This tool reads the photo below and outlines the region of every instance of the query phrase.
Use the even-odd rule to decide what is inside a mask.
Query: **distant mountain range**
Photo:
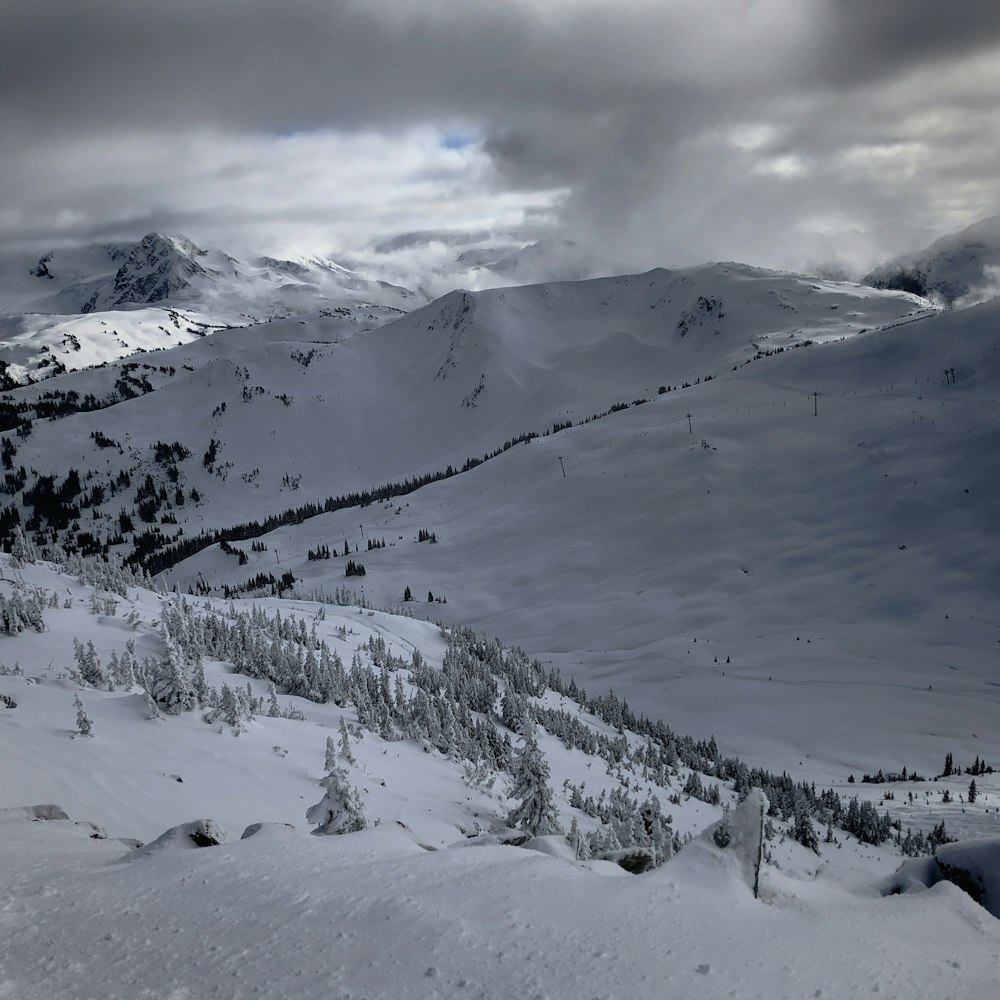
[[[16,255],[0,258],[0,361],[7,386],[113,360],[137,351],[171,347],[222,329],[304,314],[336,313],[344,318],[356,314],[369,328],[426,302],[426,298],[399,286],[367,277],[322,257],[282,259],[264,256],[244,262],[221,250],[205,250],[183,236],[150,233],[138,242],[100,244],[47,251],[40,256]]]
[[[185,236],[151,233],[136,242],[106,243],[0,256],[0,389],[116,360],[135,352],[175,347],[224,329],[295,317],[337,316],[339,337],[371,329],[428,303],[431,296],[418,282],[419,292],[379,279],[362,263],[353,269],[322,256],[263,256],[242,260],[223,250],[202,248]],[[968,305],[996,296],[1000,283],[1000,217],[994,217],[937,240],[924,250],[897,257],[867,274],[863,284],[932,298],[943,306]],[[468,249],[453,260],[453,281],[473,288],[579,281],[601,275],[603,268],[587,248],[571,240],[548,238],[526,245],[505,243]]]
[[[425,301],[407,289],[364,277],[322,257],[304,257],[288,260],[265,256],[244,263],[222,250],[203,249],[184,236],[150,233],[135,243],[100,244],[49,251],[34,259],[23,255],[0,260],[0,313],[44,312],[65,314],[140,308],[150,304],[236,306],[268,315],[298,310],[306,302],[313,311],[323,305],[370,303],[406,309]]]

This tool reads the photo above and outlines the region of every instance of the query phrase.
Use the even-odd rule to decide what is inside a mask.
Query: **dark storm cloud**
[[[1000,208],[994,186],[1000,145],[996,95],[1000,82],[1000,16],[993,0],[946,5],[932,0],[827,0],[624,0],[614,5],[586,0],[513,0],[505,4],[436,0],[197,0],[139,3],[129,0],[7,0],[0,29],[0,121],[5,149],[0,181],[0,239],[25,238],[32,225],[53,235],[119,231],[134,222],[235,232],[241,224],[294,226],[310,217],[391,252],[420,249],[424,229],[489,238],[499,223],[485,222],[491,198],[504,205],[506,235],[538,212],[558,231],[638,264],[739,256],[791,263],[807,252],[795,242],[809,226],[951,227]],[[357,155],[353,146],[292,143],[287,137],[321,130],[399,138],[400,178],[386,174],[380,191],[336,158]],[[482,159],[438,157],[403,134],[421,125],[471,136]],[[337,182],[357,188],[357,204],[329,209]],[[365,163],[394,158],[389,144]]]
[[[932,0],[843,0],[817,5],[817,70],[820,77],[839,85],[850,86],[877,80],[927,64],[990,49],[1000,44],[1000,13],[995,0],[966,0],[953,4]]]

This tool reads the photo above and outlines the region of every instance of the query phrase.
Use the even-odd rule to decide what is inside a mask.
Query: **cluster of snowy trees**
[[[17,588],[9,598],[0,594],[0,631],[7,635],[15,635],[29,628],[41,633],[45,630],[44,610],[57,596],[54,591],[50,597],[43,588]]]
[[[639,846],[652,851],[657,866],[669,859],[683,844],[672,826],[672,816],[664,814],[658,797],[649,793],[641,804],[620,786],[613,788],[609,795],[603,788],[598,798],[585,793],[585,786],[567,782],[566,786],[570,793],[570,805],[599,820],[603,827],[584,837],[584,843],[590,856],[596,856],[627,847]]]
[[[392,654],[382,637],[373,636],[353,655],[350,668],[302,617],[268,614],[258,605],[243,611],[231,605],[226,613],[178,597],[164,604],[161,619],[162,655],[137,664],[130,650],[103,670],[90,643],[76,649],[80,677],[95,686],[140,683],[159,710],[169,715],[207,706],[209,720],[220,718],[235,727],[265,709],[249,688],[213,690],[205,682],[202,662],[207,657],[231,663],[239,673],[269,681],[269,715],[286,715],[277,704],[277,690],[318,702],[354,706],[360,725],[387,740],[416,740],[487,775],[510,771],[517,803],[507,822],[534,835],[558,831],[546,760],[534,732],[537,724],[568,746],[602,759],[621,785],[596,799],[570,784],[570,805],[599,820],[602,828],[577,840],[578,850],[597,856],[622,848],[644,847],[660,864],[681,846],[657,797],[649,794],[642,803],[627,793],[631,775],[670,790],[682,767],[689,769],[678,792],[720,805],[720,782],[731,782],[738,799],[755,786],[764,788],[771,802],[771,815],[787,822],[792,836],[809,849],[820,850],[815,824],[840,827],[866,843],[879,844],[893,837],[906,852],[930,851],[947,836],[943,831],[907,833],[870,803],[853,799],[845,805],[839,794],[748,767],[738,759],[722,758],[715,742],[677,736],[662,722],[637,718],[613,693],[593,698],[525,654],[460,626],[449,630],[441,670],[429,665],[416,648],[408,659]],[[349,813],[349,783],[338,767],[327,767],[323,818],[310,820],[334,833]],[[618,730],[613,738],[585,723],[579,714],[541,704],[539,698],[552,689]],[[515,751],[510,731],[526,734]],[[642,739],[630,742],[627,730]]]
[[[569,784],[571,806],[600,821],[601,829],[585,838],[576,831],[577,850],[597,855],[622,848],[641,847],[661,864],[679,845],[657,795],[628,793],[642,781],[670,791],[663,797],[678,803],[681,793],[721,805],[721,785],[730,785],[739,800],[753,787],[762,787],[770,800],[770,815],[787,823],[791,835],[809,849],[820,849],[815,827],[840,827],[864,842],[878,844],[892,838],[908,853],[932,850],[947,837],[942,827],[927,835],[906,831],[869,803],[845,802],[836,792],[748,766],[737,758],[723,758],[714,739],[703,741],[676,734],[663,722],[640,717],[612,692],[596,697],[516,649],[462,627],[448,629],[441,669],[430,666],[416,648],[406,659],[392,653],[383,639],[374,635],[354,653],[349,667],[317,633],[316,622],[326,617],[321,606],[310,626],[304,617],[265,612],[259,605],[221,610],[176,596],[162,605],[160,628],[161,654],[138,661],[132,641],[102,665],[92,642],[73,644],[79,682],[101,689],[142,686],[151,714],[177,714],[202,707],[209,721],[221,720],[237,728],[257,714],[302,716],[293,709],[280,709],[278,693],[354,707],[360,725],[387,740],[416,740],[464,764],[487,785],[500,773],[513,774],[516,805],[508,821],[533,834],[557,829],[547,765],[535,734],[538,726],[573,749],[602,760],[620,787],[596,798]],[[145,584],[144,574],[100,560],[62,554],[62,566],[98,591],[127,597],[129,588]],[[43,628],[42,611],[49,599],[45,591],[16,585],[11,597],[0,597],[0,620],[8,630]],[[269,682],[267,705],[248,685],[214,688],[206,683],[203,663],[207,657],[232,664],[237,673]],[[327,796],[343,796],[344,777],[328,766]],[[586,714],[595,715],[608,729],[587,723]],[[516,750],[511,734],[526,734]],[[21,551],[19,559],[33,558],[31,551]],[[330,818],[316,825],[340,825]]]

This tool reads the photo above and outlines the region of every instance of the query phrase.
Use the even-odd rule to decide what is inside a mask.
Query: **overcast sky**
[[[493,0],[0,0],[0,247],[135,238],[157,228],[237,252],[325,252],[356,260],[380,258],[404,267],[442,266],[465,247],[554,236],[573,239],[609,268],[680,264],[720,258],[800,268],[894,250],[1000,212],[1000,6],[992,0]]]

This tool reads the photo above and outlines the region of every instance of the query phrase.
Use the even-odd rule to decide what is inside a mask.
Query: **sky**
[[[406,280],[428,271],[444,276],[462,251],[568,239],[595,272],[728,260],[810,270],[857,269],[1000,211],[1000,13],[994,0],[814,0],[504,0],[87,0],[0,0],[0,251],[138,238],[153,230],[175,232],[234,253],[323,253]]]

